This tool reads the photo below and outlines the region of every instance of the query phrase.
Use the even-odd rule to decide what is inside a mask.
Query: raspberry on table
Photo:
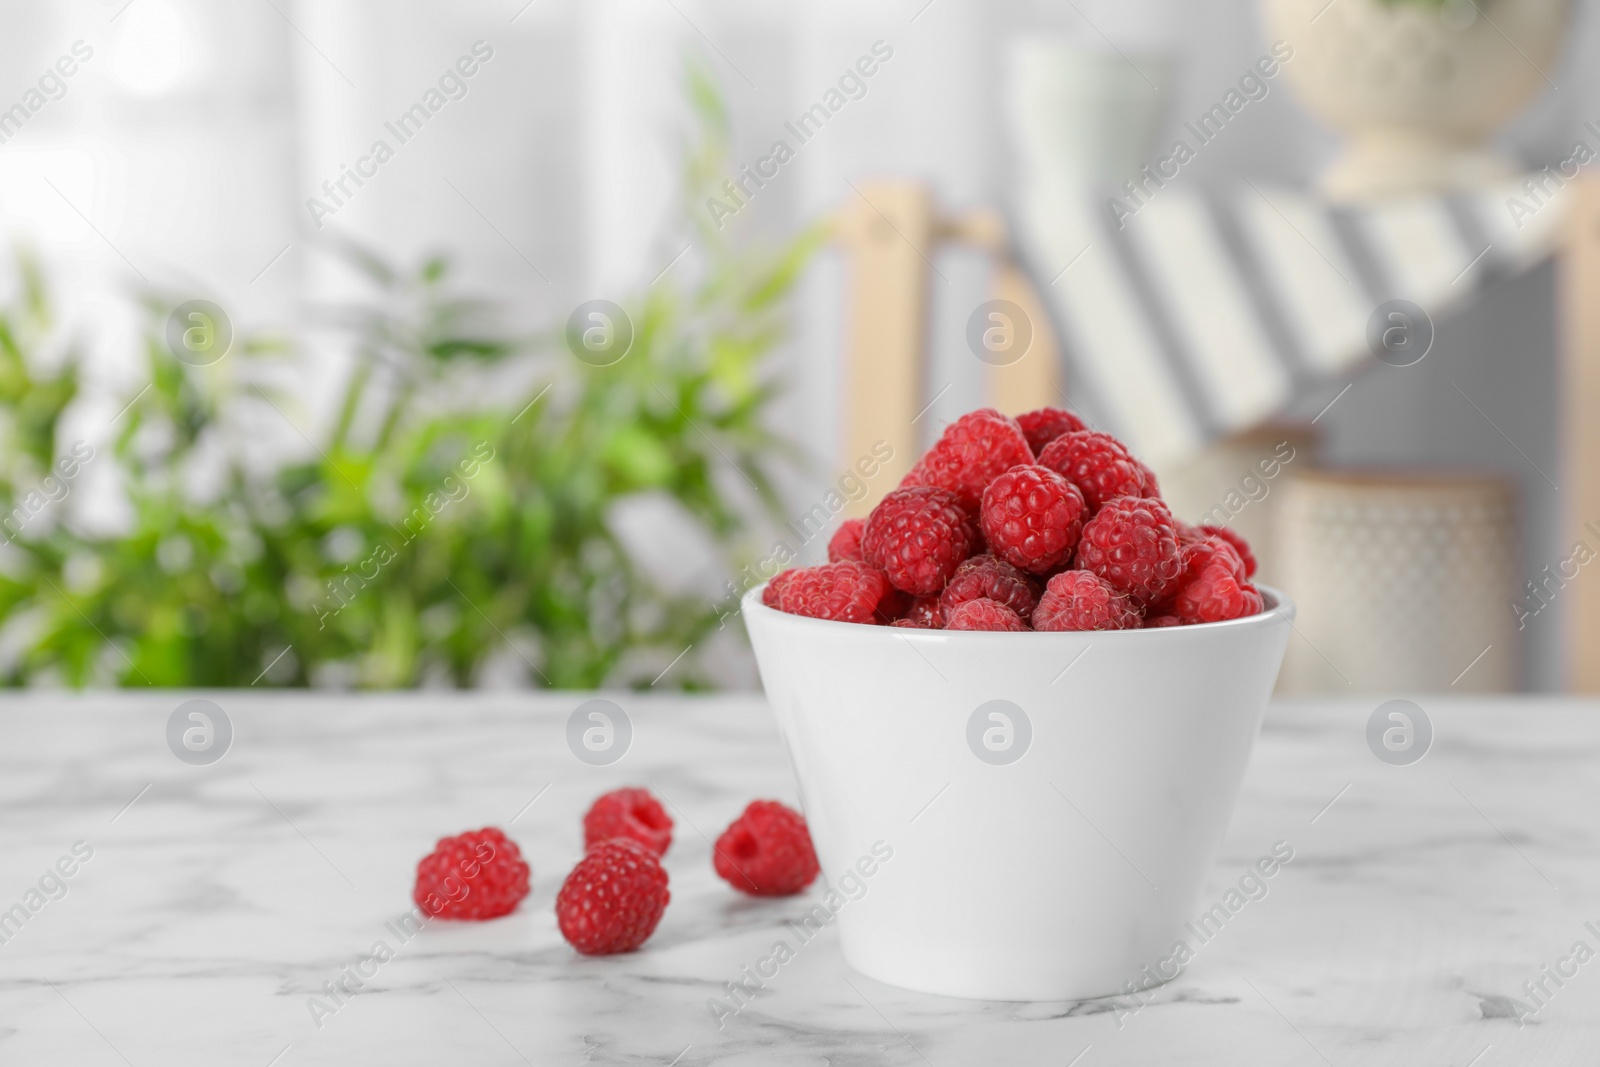
[[[628,838],[638,842],[657,856],[664,856],[672,841],[673,821],[657,799],[646,789],[634,787],[614,790],[600,796],[585,815],[583,821],[585,848],[589,849],[601,841],[613,838]]]
[[[837,621],[870,624],[878,624],[880,605],[893,592],[883,573],[865,563],[839,562],[785,571],[772,579],[763,594],[763,603],[787,613]]]
[[[1094,431],[1074,431],[1059,436],[1048,444],[1038,458],[1038,463],[1055,471],[1079,488],[1088,506],[1086,517],[1094,515],[1108,500],[1121,496],[1140,496],[1145,494],[1146,474],[1142,464],[1131,456],[1123,445],[1110,435]]]
[[[894,586],[917,597],[938,593],[962,561],[970,555],[976,542],[976,528],[954,492],[930,486],[910,486],[891,491],[873,510],[867,520],[861,543],[867,564],[880,569]]]
[[[1071,558],[1081,534],[1086,508],[1082,492],[1062,475],[1044,465],[1020,465],[996,477],[985,490],[982,499],[981,528],[992,554],[1029,573],[1044,574]]]
[[[604,955],[632,951],[649,938],[658,924],[670,899],[667,874],[649,849],[630,838],[614,838],[600,842],[587,852],[566,878],[554,904],[559,928],[564,938],[579,952],[588,955]]]
[[[805,820],[799,813],[776,801],[756,800],[718,837],[713,853],[714,867],[717,874],[737,889],[755,896],[786,896],[798,893],[814,880],[820,869]]]
[[[830,539],[827,548],[829,562],[840,562],[844,561],[865,562],[861,549],[861,538],[865,523],[860,518],[851,518],[842,522]]]
[[[930,486],[946,489],[956,494],[962,507],[974,516],[978,513],[984,488],[994,478],[1015,465],[1033,463],[1034,456],[1026,438],[1016,422],[991,408],[982,408],[964,415],[946,428],[941,437],[923,456],[901,482],[901,487]]]
[[[1098,575],[1082,570],[1066,570],[1051,577],[1034,613],[1033,624],[1035,631],[1077,631],[1134,629],[1140,627],[1140,616],[1136,603]]]
[[[517,845],[496,828],[486,828],[439,839],[433,851],[418,863],[413,899],[429,916],[455,920],[485,920],[510,913],[529,892],[530,867],[522,858]]]
[[[960,565],[936,601],[940,625],[945,625],[950,613],[962,604],[976,599],[985,598],[1011,608],[1024,623],[1030,619],[1037,599],[1037,591],[1031,580],[1016,567],[991,555],[980,555],[969,558]]]
[[[1246,539],[1230,527],[1211,525],[1203,525],[1197,528],[1202,534],[1219,537],[1232,546],[1240,557],[1244,567],[1244,577],[1249,578],[1255,576],[1257,564],[1256,560]]]
[[[1190,546],[1185,550],[1188,554],[1181,583],[1171,601],[1171,613],[1187,623],[1217,622],[1256,614],[1263,610],[1264,602],[1258,591],[1247,579],[1245,565],[1230,542],[1220,537],[1211,537],[1206,544]]]
[[[988,598],[980,598],[959,603],[946,617],[944,629],[954,631],[999,631],[1022,632],[1029,630],[1028,624],[1010,607]]]
[[[1035,456],[1052,440],[1064,433],[1085,430],[1086,426],[1082,419],[1070,412],[1057,407],[1045,407],[1016,416],[1016,420]]]
[[[1184,569],[1176,534],[1175,522],[1167,506],[1159,500],[1124,495],[1106,502],[1084,528],[1075,559],[1078,567],[1099,575],[1118,591],[1126,593],[1141,606],[1158,601],[1176,588]]]

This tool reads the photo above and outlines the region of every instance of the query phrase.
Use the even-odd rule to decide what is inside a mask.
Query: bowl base
[[[1170,978],[1159,978],[1152,984],[1147,981],[1131,991],[1126,988],[1106,988],[1116,985],[1116,980],[1063,977],[1049,980],[1025,980],[1012,973],[1003,977],[966,974],[955,980],[946,980],[923,971],[903,972],[898,969],[866,966],[846,952],[844,961],[854,970],[866,977],[883,984],[920,993],[959,999],[1012,1003],[1060,1002],[1072,1003],[1133,997],[1158,989],[1181,976],[1187,968],[1181,968]],[[1131,972],[1120,980],[1124,983],[1140,982],[1141,973]]]

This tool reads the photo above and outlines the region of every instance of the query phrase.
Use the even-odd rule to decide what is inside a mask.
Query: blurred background
[[[1180,518],[1234,524],[1256,544],[1265,580],[1298,598],[1301,613],[1280,687],[1289,692],[1600,688],[1591,658],[1600,630],[1590,559],[1600,550],[1600,439],[1588,435],[1600,381],[1600,331],[1587,326],[1589,163],[1600,156],[1600,29],[1589,6],[1552,0],[1111,0],[771,4],[714,0],[222,0],[68,0],[0,7],[0,510],[0,677],[11,685],[754,687],[736,596],[787,562],[819,563],[837,517],[865,512],[945,424],[973,407],[1067,406],[1126,440],[1155,467]],[[857,462],[879,443],[893,456],[871,477]]]

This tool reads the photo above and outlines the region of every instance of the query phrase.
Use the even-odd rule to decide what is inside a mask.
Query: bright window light
[[[142,96],[155,96],[169,91],[181,81],[188,69],[185,45],[186,34],[182,16],[171,0],[139,0],[127,8],[122,18],[123,24],[112,61],[113,74],[119,84],[130,93]]]

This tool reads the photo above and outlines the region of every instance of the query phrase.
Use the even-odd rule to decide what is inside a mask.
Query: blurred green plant
[[[144,357],[150,380],[109,427],[106,442],[86,442],[92,464],[115,465],[128,519],[114,534],[87,529],[46,491],[35,519],[29,497],[47,476],[72,489],[52,463],[73,453],[62,435],[63,416],[78,393],[81,366],[75,351],[45,359],[55,329],[43,281],[31,258],[19,258],[17,295],[0,309],[0,509],[26,517],[0,551],[0,682],[176,686],[474,684],[488,659],[514,649],[535,684],[559,687],[646,684],[683,649],[692,649],[663,681],[687,688],[706,684],[694,652],[727,606],[664,591],[633,560],[610,521],[618,503],[646,492],[675,500],[735,570],[752,506],[777,514],[773,464],[799,452],[763,427],[775,389],[762,364],[784,335],[783,302],[822,235],[812,229],[774,250],[734,248],[698,221],[693,209],[726,171],[727,117],[711,79],[691,66],[687,89],[700,123],[685,150],[685,232],[696,228],[703,261],[695,281],[679,289],[671,272],[626,307],[634,333],[628,355],[608,367],[589,366],[564,349],[561,330],[522,340],[496,331],[494,307],[455,292],[443,257],[405,272],[348,243],[335,249],[365,279],[368,299],[324,310],[320,323],[349,337],[354,358],[325,433],[271,382],[287,380],[298,345],[284,338],[246,337],[216,366],[190,367],[168,352],[160,327],[176,300],[150,298]],[[263,466],[250,444],[281,416],[303,432],[312,454],[303,461]],[[473,391],[502,400],[491,407],[470,400]]]

